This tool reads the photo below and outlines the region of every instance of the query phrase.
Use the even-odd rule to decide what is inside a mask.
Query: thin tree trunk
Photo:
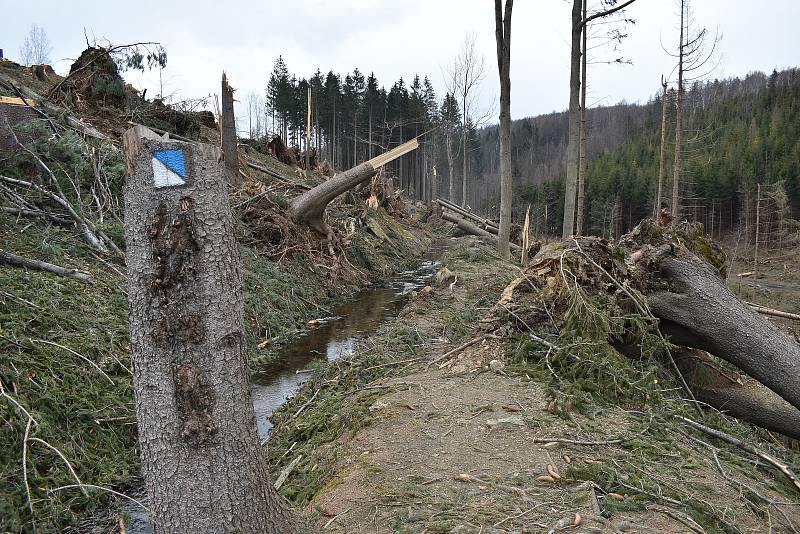
[[[661,140],[659,158],[659,169],[656,200],[654,207],[653,217],[658,218],[661,208],[663,193],[663,185],[665,169],[665,155],[666,133],[667,103],[667,83],[662,74],[662,108],[661,131]]]
[[[585,182],[587,171],[588,162],[587,153],[587,121],[586,98],[587,74],[587,43],[588,25],[584,24],[582,28],[582,55],[581,78],[580,126],[579,164],[578,179],[578,190],[576,231],[576,235],[582,236],[584,220],[585,188]],[[582,17],[585,21],[587,17],[587,6],[588,0],[582,0]]]
[[[447,199],[454,203],[456,202],[456,197],[454,175],[454,164],[455,166],[452,143],[452,136],[449,131],[446,135],[446,151],[448,163],[449,195]]]
[[[580,115],[579,111],[580,91],[581,42],[582,30],[582,0],[573,0],[572,19],[571,48],[568,121],[569,119],[568,136],[566,180],[564,215],[562,230],[562,236],[565,240],[574,234],[576,193],[579,158],[579,145]]]
[[[510,102],[510,92],[511,88],[510,73],[511,21],[513,0],[506,0],[504,14],[502,7],[502,0],[495,0],[495,16],[498,66],[500,85],[500,132],[499,136],[500,146],[500,176],[501,194],[500,221],[498,239],[498,251],[501,257],[507,261],[510,257],[510,249],[509,244],[511,220],[512,192],[511,129]]]
[[[684,37],[685,19],[685,0],[681,0],[681,19],[679,54],[678,81],[676,107],[675,144],[675,150],[673,176],[672,199],[672,205],[671,214],[673,221],[677,222],[680,211],[680,186],[681,164],[681,146],[682,114],[683,96],[684,92],[683,81]]]

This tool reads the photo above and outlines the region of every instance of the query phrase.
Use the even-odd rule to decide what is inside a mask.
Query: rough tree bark
[[[258,440],[249,384],[249,370],[244,355],[243,272],[229,204],[225,172],[217,146],[164,141],[140,126],[126,132],[124,142],[128,180],[125,187],[125,233],[128,255],[129,317],[142,471],[151,500],[155,533],[280,533],[297,531],[290,513],[268,481],[266,465]]]
[[[676,344],[704,350],[731,363],[772,390],[796,408],[800,408],[800,382],[796,381],[800,373],[800,344],[755,312],[728,289],[719,275],[700,259],[686,255],[665,256],[658,264],[661,275],[670,283],[670,290],[647,294],[647,301],[653,314],[660,319],[660,329]]]
[[[223,71],[222,80],[222,92],[221,115],[220,119],[221,127],[221,140],[227,180],[228,184],[234,189],[240,187],[242,183],[242,179],[239,173],[239,168],[237,144],[237,139],[233,99],[233,89],[228,83],[226,74]]]
[[[500,145],[500,186],[501,191],[500,220],[498,239],[498,251],[502,259],[508,260],[510,256],[510,237],[512,198],[511,126],[510,105],[510,93],[511,89],[510,72],[511,20],[513,5],[513,0],[506,0],[504,13],[501,0],[495,0],[495,14],[498,68],[499,73],[500,87],[499,141]]]
[[[381,166],[417,148],[419,144],[415,138],[393,149],[339,174],[308,191],[293,201],[289,210],[290,216],[298,223],[304,224],[329,238],[332,236],[332,230],[324,220],[325,208],[333,199],[372,177]]]

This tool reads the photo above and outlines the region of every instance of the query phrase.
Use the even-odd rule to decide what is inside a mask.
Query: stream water
[[[308,368],[313,362],[323,360],[331,361],[353,353],[358,342],[376,331],[383,322],[396,316],[411,297],[413,292],[425,286],[434,275],[439,265],[438,261],[446,247],[446,242],[435,242],[423,256],[416,269],[401,272],[384,282],[366,288],[357,293],[353,299],[331,311],[330,317],[280,350],[273,363],[259,370],[252,380],[252,395],[259,435],[262,442],[268,438],[271,425],[269,417],[273,411],[291,397],[310,376]],[[131,504],[123,507],[131,520],[126,529],[129,534],[153,534],[148,514],[135,505]],[[146,499],[143,491],[133,497],[142,500]]]

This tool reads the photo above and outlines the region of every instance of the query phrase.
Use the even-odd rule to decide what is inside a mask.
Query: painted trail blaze
[[[174,150],[164,150],[154,151],[152,161],[154,186],[157,188],[185,185],[187,176],[185,160],[185,154],[183,150],[176,149]]]

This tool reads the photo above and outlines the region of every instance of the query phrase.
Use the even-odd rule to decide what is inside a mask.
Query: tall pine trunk
[[[587,41],[588,25],[584,24],[582,32],[581,91],[580,114],[580,134],[579,155],[578,188],[576,235],[582,235],[583,231],[585,202],[585,181],[588,168],[587,145],[587,117],[586,100],[587,78]],[[587,6],[588,0],[583,0],[582,15],[584,21],[587,17]]]
[[[579,106],[580,94],[581,40],[582,32],[582,0],[573,0],[572,19],[571,48],[569,98],[569,116],[567,156],[566,183],[563,226],[562,227],[562,237],[566,239],[574,234],[575,210],[579,157],[579,142],[580,120]]]
[[[495,0],[495,15],[498,67],[500,86],[500,130],[499,135],[501,203],[500,208],[500,220],[498,236],[498,252],[502,258],[508,260],[510,256],[510,234],[512,203],[512,178],[510,92],[511,88],[510,73],[511,21],[513,0],[506,0],[504,14],[502,7],[502,0]]]
[[[653,217],[657,218],[660,212],[663,198],[663,187],[665,168],[665,155],[666,133],[667,101],[667,81],[662,77],[662,107],[661,130],[661,141],[659,157],[659,171],[657,189],[657,194],[655,203]]]
[[[681,163],[681,148],[682,110],[684,89],[683,84],[684,35],[685,21],[685,0],[681,0],[681,20],[679,52],[678,79],[676,106],[675,147],[672,195],[672,206],[671,215],[674,221],[678,220],[680,209],[680,185]]]

